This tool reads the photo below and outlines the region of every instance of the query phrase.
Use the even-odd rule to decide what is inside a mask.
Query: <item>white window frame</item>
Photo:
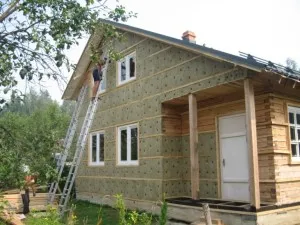
[[[296,115],[299,114],[300,114],[300,107],[298,107],[288,106],[288,119],[289,127],[290,141],[290,145],[291,157],[293,161],[300,161],[300,146],[299,148],[300,141],[300,137],[299,139],[298,134],[297,130],[300,130],[300,124],[297,124],[297,120]],[[295,144],[296,146],[296,152],[297,156],[293,156],[292,153],[292,144]],[[294,127],[295,133],[295,140],[293,140],[291,139],[292,135],[291,134],[291,127]],[[290,122],[290,118],[289,114],[292,113],[293,113],[294,119],[294,123],[291,124]]]
[[[134,52],[132,53],[127,55],[123,58],[118,61],[117,64],[117,76],[118,85],[121,85],[127,83],[136,79],[136,52]],[[134,57],[135,61],[135,76],[131,78],[130,77],[130,58],[133,57]],[[121,64],[125,59],[126,69],[126,77],[124,81],[121,81]]]
[[[117,165],[139,165],[139,131],[138,124],[129,124],[131,125],[122,126],[117,128],[118,136],[118,148],[117,146],[118,156]],[[137,128],[137,160],[131,160],[131,129],[133,128]],[[123,130],[127,130],[127,159],[126,161],[122,161],[121,158],[121,131]]]
[[[103,156],[104,160],[104,161],[100,161],[100,135],[103,135],[103,140],[105,137],[105,132],[103,131],[98,131],[96,132],[90,133],[89,144],[89,163],[87,163],[91,166],[104,166],[104,164],[105,159]],[[92,160],[92,137],[95,136],[97,137],[96,144],[96,160],[94,163]],[[105,156],[105,145],[103,151]],[[105,141],[104,142],[105,144]]]
[[[100,91],[99,92],[100,94],[105,92],[106,90],[106,84],[107,86],[106,79],[106,71],[105,73],[103,69],[102,71],[102,80],[100,82],[100,86],[99,84]]]
[[[102,69],[102,81],[101,79],[99,87],[100,89],[99,94],[100,92],[100,94],[105,92],[106,91],[107,81],[106,83],[107,79],[106,81],[107,74],[107,70],[108,64],[107,62]]]

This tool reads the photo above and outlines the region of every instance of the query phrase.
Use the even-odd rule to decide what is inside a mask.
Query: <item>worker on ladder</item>
[[[101,60],[97,63],[95,68],[94,68],[92,73],[94,82],[92,94],[92,100],[94,100],[97,94],[97,91],[100,85],[100,83],[102,80],[103,73],[102,70],[105,64],[106,60],[106,58],[103,60]]]
[[[107,59],[104,58],[103,60],[99,60],[94,68],[88,70],[82,78],[85,79],[85,82],[89,82],[85,86],[85,91],[88,85],[91,88],[89,88],[92,93],[92,101],[89,103],[83,123],[81,127],[80,133],[77,139],[76,148],[74,155],[73,160],[70,166],[69,172],[64,186],[58,206],[58,210],[61,216],[63,216],[66,210],[67,205],[71,194],[77,172],[85,147],[88,137],[89,131],[93,122],[93,119],[99,103],[98,95],[101,89],[100,84],[103,76],[105,78],[107,71],[107,67],[106,63]],[[94,82],[93,86],[91,85],[92,77],[93,77]],[[56,189],[55,189],[50,193],[56,193]]]

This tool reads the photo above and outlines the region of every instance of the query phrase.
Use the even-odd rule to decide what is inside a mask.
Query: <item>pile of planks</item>
[[[3,196],[4,198],[8,203],[8,205],[6,209],[9,211],[12,211],[16,213],[22,213],[23,209],[23,204],[21,194],[18,190],[11,190],[13,191],[5,192]],[[47,201],[48,193],[36,193],[36,197],[35,195],[34,197],[32,192],[30,192],[30,201],[29,208],[30,206],[30,211],[45,211],[47,208]]]

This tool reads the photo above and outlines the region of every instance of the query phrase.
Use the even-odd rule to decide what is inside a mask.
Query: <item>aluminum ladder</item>
[[[67,132],[66,137],[63,144],[63,150],[58,159],[57,164],[57,171],[58,175],[57,180],[53,181],[50,186],[50,188],[48,194],[48,204],[53,204],[56,194],[58,187],[59,181],[61,177],[64,167],[68,154],[71,145],[73,141],[74,135],[77,127],[78,121],[78,119],[87,90],[87,86],[83,86],[77,99],[77,101]]]
[[[64,213],[65,213],[68,201],[69,201],[71,191],[74,183],[78,168],[80,164],[83,153],[85,149],[86,144],[89,131],[93,121],[94,115],[97,109],[98,103],[98,98],[101,88],[100,89],[101,82],[94,100],[91,100],[82,126],[80,134],[77,141],[76,148],[76,149],[72,163],[70,167],[69,173],[63,190],[58,207],[59,212],[62,217]],[[105,79],[107,70],[108,60],[107,60],[106,64],[102,71],[103,73],[103,79]]]

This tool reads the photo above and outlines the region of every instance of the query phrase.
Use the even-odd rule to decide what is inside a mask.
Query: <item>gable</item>
[[[112,25],[123,32],[131,33],[135,35],[136,37],[140,37],[142,42],[142,38],[146,38],[158,41],[165,44],[183,49],[193,53],[200,54],[213,59],[228,63],[258,72],[262,72],[265,71],[280,75],[295,81],[299,82],[300,73],[296,71],[271,62],[266,60],[261,59],[248,54],[241,53],[242,57],[230,54],[210,48],[185,41],[138,28],[106,20],[102,20],[101,22]],[[72,76],[62,97],[64,99],[70,99],[72,100],[76,99],[79,90],[83,81],[83,75],[87,69],[90,65],[89,55],[91,53],[87,43],[87,45]],[[101,35],[99,32],[90,38],[88,43],[92,43],[95,45],[99,42]],[[130,41],[134,41],[134,39],[130,39]]]
[[[138,51],[137,58],[138,63],[136,68],[140,78],[144,76],[153,74],[166,68],[169,68],[173,66],[177,66],[181,63],[183,64],[188,61],[192,66],[191,70],[201,70],[202,63],[205,59],[205,66],[211,68],[211,70],[215,70],[219,67],[229,67],[229,65],[233,66],[233,63],[227,63],[211,57],[205,57],[204,55],[194,51],[187,50],[181,47],[175,46],[160,40],[156,40],[133,32],[124,32],[124,41],[115,43],[114,46],[115,50],[123,55],[129,54],[134,51]],[[80,59],[76,69],[72,76],[64,93],[63,99],[75,100],[84,81],[84,74],[92,66],[89,58],[90,52],[87,45]],[[116,73],[115,63],[114,62],[109,65],[110,77],[107,84],[108,88],[116,88],[115,72]],[[89,43],[93,43],[95,45],[100,39],[98,34],[98,39],[94,37],[90,38]],[[201,57],[201,59],[195,60],[194,59]],[[199,64],[197,68],[197,64]]]

